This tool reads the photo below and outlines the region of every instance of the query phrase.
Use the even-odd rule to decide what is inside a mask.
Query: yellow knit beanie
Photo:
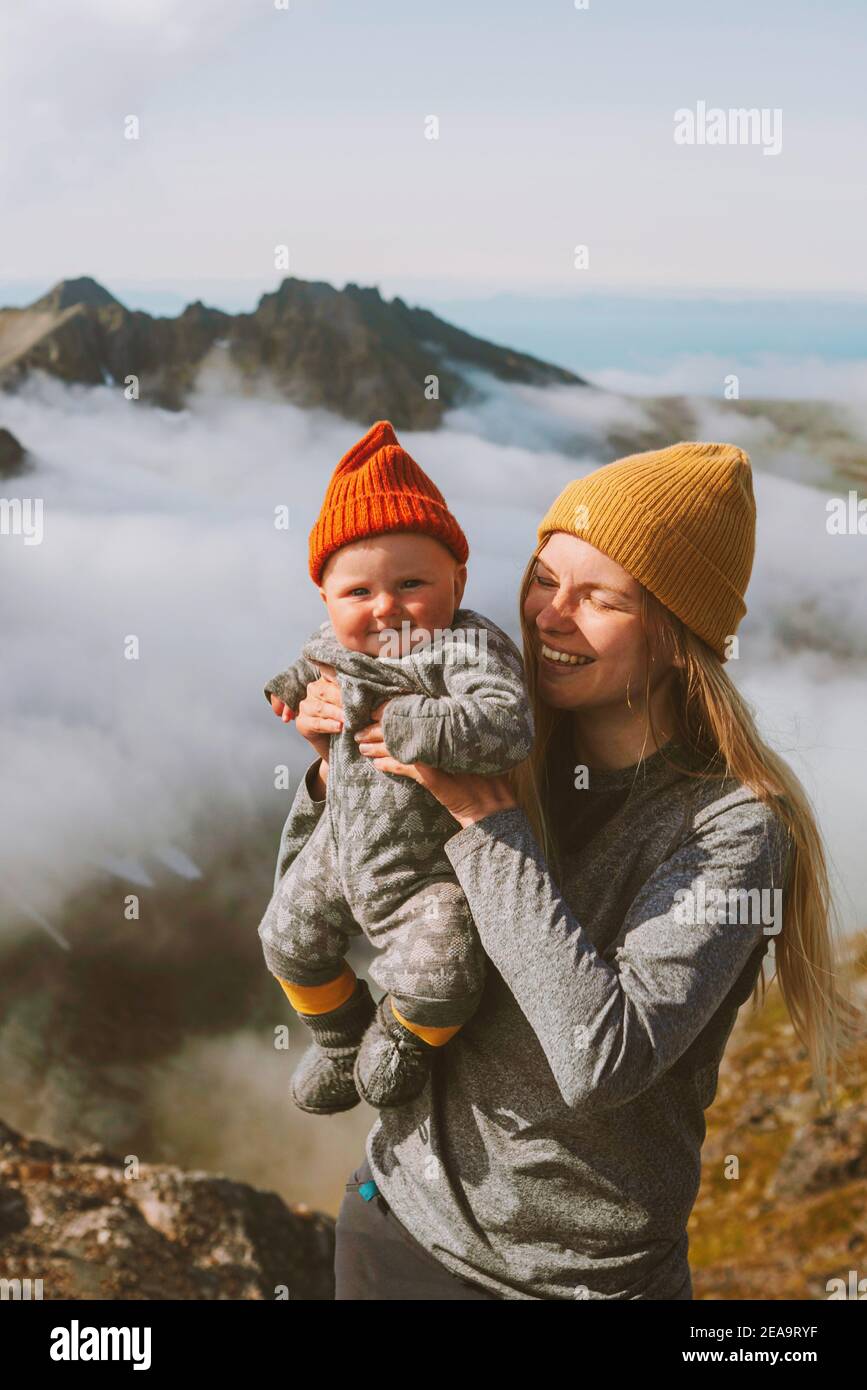
[[[747,610],[744,598],[754,559],[756,512],[749,456],[736,446],[720,443],[680,442],[666,448],[626,456],[568,484],[553,502],[538,528],[538,541],[555,530],[575,534],[616,561],[709,645],[723,662],[727,659],[726,638],[734,633]]]

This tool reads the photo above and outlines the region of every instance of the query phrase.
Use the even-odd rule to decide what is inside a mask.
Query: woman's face
[[[628,684],[630,702],[637,706],[643,695],[647,668],[646,641],[641,619],[641,589],[637,581],[620,565],[582,539],[565,532],[552,532],[539,556],[525,602],[524,613],[538,658],[539,692],[547,705],[560,709],[625,705]],[[579,661],[548,655],[548,651],[567,655]],[[654,670],[664,674],[657,660]]]

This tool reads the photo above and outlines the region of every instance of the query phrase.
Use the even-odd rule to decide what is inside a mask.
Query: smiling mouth
[[[582,666],[592,664],[595,659],[577,654],[572,654],[556,650],[547,646],[543,641],[540,648],[543,659],[547,664],[561,666]]]

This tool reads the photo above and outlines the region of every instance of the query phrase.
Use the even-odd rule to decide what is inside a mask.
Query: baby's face
[[[376,657],[383,653],[404,655],[418,646],[420,629],[433,641],[435,629],[447,629],[462,598],[468,572],[442,543],[430,536],[413,532],[392,532],[355,541],[329,556],[321,577],[320,591],[338,641],[346,648]]]

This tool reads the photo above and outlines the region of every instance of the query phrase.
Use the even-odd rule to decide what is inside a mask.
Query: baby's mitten
[[[432,1059],[437,1049],[404,1026],[395,1016],[391,1007],[391,996],[387,993],[380,1002],[361,1043],[354,1069],[355,1083],[359,1096],[376,1109],[394,1108],[416,1098],[423,1090],[429,1078]]]
[[[326,1013],[306,1014],[296,1011],[299,1017],[311,1032],[314,1040],[301,1059],[292,1077],[290,1090],[294,1103],[303,1110],[317,1114],[335,1113],[352,1108],[360,1102],[352,1071],[362,1038],[376,1010],[367,982],[358,977],[353,994],[338,1007]]]

